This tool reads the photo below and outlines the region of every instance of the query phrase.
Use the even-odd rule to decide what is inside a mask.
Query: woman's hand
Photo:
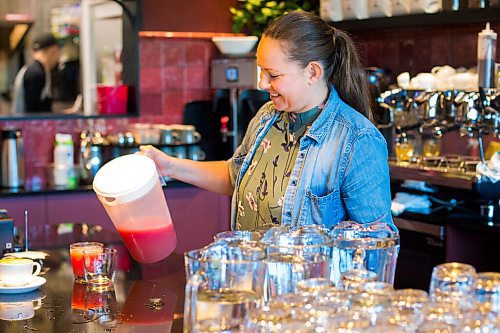
[[[176,158],[168,155],[156,148],[151,145],[144,145],[140,147],[140,152],[153,159],[158,169],[162,176],[167,176],[172,177],[172,171],[174,167],[175,161]]]

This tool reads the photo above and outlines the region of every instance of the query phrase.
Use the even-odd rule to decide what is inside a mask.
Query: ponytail
[[[369,89],[365,71],[360,63],[354,43],[350,37],[343,31],[332,27],[333,33],[334,55],[333,66],[331,76],[326,80],[334,86],[342,100],[362,114],[371,121],[373,121],[371,109]]]
[[[351,38],[343,31],[333,28],[318,16],[308,12],[300,11],[295,11],[282,16],[267,26],[263,35],[282,42],[285,48],[289,59],[298,63],[304,68],[312,61],[318,61],[324,66],[325,80],[329,87],[333,85],[343,101],[372,121],[372,115],[370,105],[370,95],[364,69],[360,64],[355,46]]]

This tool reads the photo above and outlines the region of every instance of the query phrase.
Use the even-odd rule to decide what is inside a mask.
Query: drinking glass
[[[303,280],[298,282],[297,286],[297,290],[298,292],[315,294],[321,291],[325,290],[329,290],[334,287],[334,282],[329,279],[320,277],[318,278],[311,278]]]
[[[393,285],[385,282],[371,281],[369,282],[365,282],[360,285],[360,290],[369,294],[388,295],[392,295],[394,291]]]
[[[258,242],[261,238],[262,235],[258,232],[254,231],[248,231],[238,230],[236,231],[228,231],[217,233],[214,237],[214,241],[223,240],[221,239],[229,240],[234,239],[239,241],[248,242]]]
[[[376,313],[372,321],[374,325],[388,326],[389,330],[386,332],[390,332],[402,330],[408,332],[415,332],[416,328],[422,323],[423,319],[423,315],[417,309],[407,308],[400,309],[394,308],[386,308]]]
[[[70,244],[70,257],[75,281],[79,283],[86,283],[84,267],[83,258],[83,252],[87,250],[88,251],[92,251],[96,253],[102,252],[104,245],[103,243],[95,242],[78,242],[76,243]]]
[[[431,302],[426,305],[422,312],[424,316],[424,322],[433,322],[444,323],[450,325],[456,325],[458,321],[460,315],[460,311],[459,304],[450,302]]]
[[[453,330],[453,326],[442,322],[426,322],[421,325],[417,329],[416,333],[451,333],[455,330]]]
[[[393,306],[400,309],[405,308],[422,309],[425,304],[429,302],[429,297],[426,291],[417,289],[401,289],[393,291]]]
[[[97,252],[93,250],[87,250],[83,251],[85,278],[92,291],[106,291],[112,289],[112,281],[114,277],[117,258],[117,250],[110,248],[104,248],[102,252]]]
[[[441,139],[440,139],[433,137],[427,137],[423,139],[423,156],[428,157],[436,157],[441,155]]]
[[[476,332],[480,333],[487,332],[498,332],[499,327],[495,327],[496,323],[495,316],[491,313],[482,313],[479,311],[469,311],[462,314],[460,319],[456,326],[457,332]]]
[[[358,312],[350,311],[345,313],[339,314],[334,317],[327,318],[316,324],[316,332],[333,333],[349,333],[362,332],[369,327],[371,322],[370,318],[364,314]]]
[[[430,295],[433,300],[438,302],[442,301],[457,302],[463,307],[474,298],[474,288],[476,281],[476,272],[473,266],[466,264],[454,262],[441,264],[433,268],[429,291]]]
[[[347,290],[361,291],[361,286],[368,282],[374,282],[377,278],[377,274],[373,272],[369,271],[365,269],[353,269],[345,272],[341,275],[340,280],[340,287],[341,287]]]
[[[360,223],[352,221],[344,221],[334,226],[330,235],[334,240],[332,267],[332,279],[338,288],[341,283],[341,275],[350,270],[370,271],[375,273],[377,281],[393,284],[399,247],[399,234],[384,222]]]
[[[270,229],[265,233],[260,242],[264,245],[266,251],[267,277],[266,279],[267,287],[266,301],[278,295],[296,292],[297,282],[310,278],[324,278],[329,279],[331,271],[331,260],[333,245],[333,241],[329,235],[329,230],[320,226],[314,225],[308,225],[297,227],[275,227]]]
[[[496,272],[482,272],[477,275],[476,283],[475,288],[475,294],[476,300],[484,311],[490,311],[500,315],[500,273]]]

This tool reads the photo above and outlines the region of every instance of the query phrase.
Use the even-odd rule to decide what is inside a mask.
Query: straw
[[[24,211],[25,219],[25,251],[28,252],[28,211],[26,210]]]

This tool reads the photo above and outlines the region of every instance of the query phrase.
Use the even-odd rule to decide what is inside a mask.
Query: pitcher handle
[[[184,317],[183,330],[184,333],[189,333],[194,331],[194,325],[193,325],[196,321],[196,309],[198,290],[201,284],[207,282],[207,276],[203,269],[200,269],[190,277],[186,284],[185,291]]]

